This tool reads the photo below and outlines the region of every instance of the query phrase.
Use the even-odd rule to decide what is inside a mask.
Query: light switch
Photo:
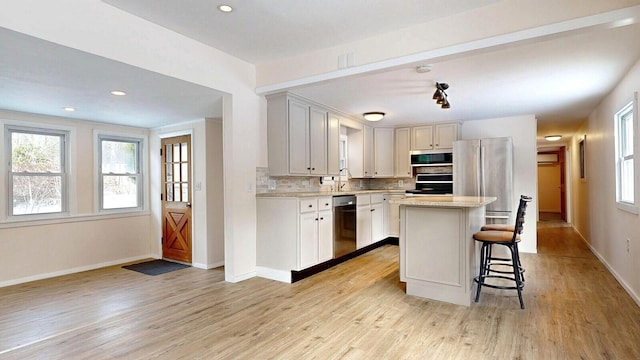
[[[195,184],[195,191],[201,191],[202,189],[202,185],[200,181],[197,181]]]

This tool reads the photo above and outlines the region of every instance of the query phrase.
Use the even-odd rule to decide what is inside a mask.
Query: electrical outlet
[[[275,190],[276,188],[276,181],[275,179],[272,179],[268,180],[268,189],[271,190]]]
[[[397,186],[399,187],[397,188],[402,188],[403,186],[403,180],[398,180]]]
[[[626,241],[626,249],[627,253],[630,253],[630,238],[627,238]]]

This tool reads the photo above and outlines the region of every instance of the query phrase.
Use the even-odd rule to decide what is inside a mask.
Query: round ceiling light
[[[563,137],[560,135],[550,135],[543,137],[548,141],[557,141],[561,139]]]
[[[427,65],[429,64],[425,65],[420,65],[416,67],[416,72],[421,73],[426,73],[431,71],[432,69],[431,65]]]
[[[228,13],[232,12],[233,10],[233,9],[230,5],[224,4],[222,4],[218,6],[218,8],[221,12]]]
[[[68,106],[66,107],[63,108],[63,109],[68,112],[72,112],[76,110],[74,107]]]
[[[367,112],[362,114],[365,120],[370,121],[378,121],[382,120],[385,115],[385,113],[383,112]]]
[[[115,90],[111,91],[111,94],[115,96],[125,96],[126,94],[126,92],[119,90]]]

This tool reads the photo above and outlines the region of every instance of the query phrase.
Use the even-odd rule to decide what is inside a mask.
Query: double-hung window
[[[127,209],[142,208],[142,184],[141,157],[142,139],[100,135],[98,139],[99,183],[99,210]]]
[[[67,174],[68,132],[48,129],[7,126],[5,142],[9,158],[8,197],[10,203],[7,210],[9,216],[21,216],[25,215],[67,213]]]
[[[631,208],[635,207],[635,190],[634,167],[634,129],[635,127],[633,103],[630,103],[618,112],[615,117],[616,181],[616,191],[617,203],[623,207]]]

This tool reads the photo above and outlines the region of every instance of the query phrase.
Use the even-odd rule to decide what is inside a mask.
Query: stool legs
[[[508,289],[517,291],[521,309],[524,309],[524,304],[522,296],[522,290],[524,286],[523,269],[521,265],[517,243],[496,243],[482,242],[480,253],[480,263],[478,275],[474,280],[477,284],[477,288],[475,302],[479,301],[481,289],[484,286],[500,289]],[[510,259],[506,258],[496,258],[492,257],[492,245],[503,245],[509,248],[510,254]],[[502,286],[485,283],[487,278],[499,278],[514,281],[515,286]],[[512,271],[504,271],[491,269],[492,264],[493,266],[500,265],[512,267]],[[492,260],[511,261],[511,263],[492,263]],[[491,272],[500,273],[496,275],[490,274]],[[513,276],[506,276],[501,274],[508,274]]]

